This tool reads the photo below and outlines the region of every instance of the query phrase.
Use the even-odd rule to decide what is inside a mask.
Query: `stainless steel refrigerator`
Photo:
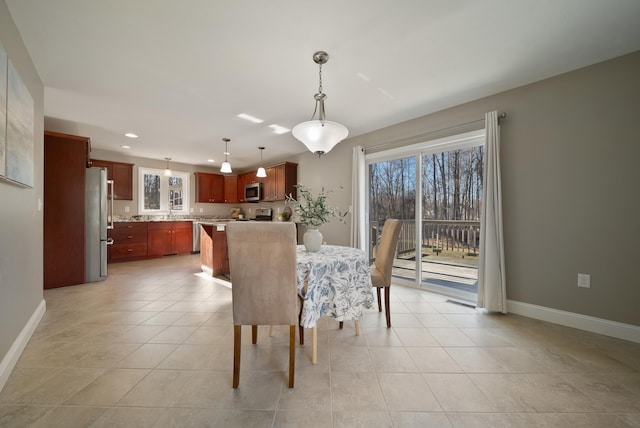
[[[85,189],[86,193],[85,222],[86,250],[85,258],[86,282],[92,282],[105,280],[107,276],[107,245],[113,241],[107,238],[107,229],[112,227],[112,217],[110,213],[113,201],[108,201],[108,185],[113,184],[107,180],[107,173],[106,168],[92,167],[86,169],[86,182]]]

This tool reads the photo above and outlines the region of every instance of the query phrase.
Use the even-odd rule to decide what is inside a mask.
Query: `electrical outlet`
[[[587,274],[578,273],[578,279],[577,283],[578,287],[585,288],[590,288],[590,276],[591,275]]]
[[[203,208],[199,208],[199,212],[202,213],[203,213]]]
[[[124,210],[126,213],[130,212],[130,208],[129,206],[125,206],[124,209]]]

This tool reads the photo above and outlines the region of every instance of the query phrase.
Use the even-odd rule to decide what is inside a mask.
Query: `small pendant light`
[[[169,177],[171,176],[172,172],[169,166],[169,161],[172,159],[167,157],[165,158],[166,162],[166,167],[164,171],[164,176]]]
[[[231,173],[232,169],[230,164],[228,161],[227,156],[229,155],[228,148],[228,142],[230,142],[230,138],[222,138],[225,143],[225,153],[224,151],[225,156],[225,160],[222,164],[221,167],[220,172],[225,173]]]
[[[261,156],[260,165],[260,166],[257,171],[256,177],[263,178],[267,176],[266,173],[265,168],[261,165],[263,165],[262,157],[263,149],[264,151],[265,147],[261,146],[257,148],[259,148]]]

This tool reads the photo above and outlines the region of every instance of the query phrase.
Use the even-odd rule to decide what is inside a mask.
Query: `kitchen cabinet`
[[[244,198],[244,191],[245,185],[253,183],[259,180],[256,176],[256,171],[251,171],[238,175],[237,191],[238,197],[238,202],[242,203],[246,202]]]
[[[224,203],[238,203],[238,175],[224,175]]]
[[[113,180],[113,198],[117,200],[133,200],[133,164],[127,163],[92,159],[91,162],[92,166],[99,167],[103,167],[107,169],[107,176],[108,180]]]
[[[225,177],[220,174],[216,174],[200,172],[195,172],[196,180],[196,202],[212,203],[216,202],[220,203],[224,202],[225,196]]]
[[[263,179],[263,201],[282,201],[287,198],[284,196],[291,194],[293,198],[297,198],[297,192],[295,186],[297,183],[297,163],[285,162],[280,164],[272,166],[266,168],[267,177]]]
[[[85,208],[86,202],[85,191],[86,169],[89,164],[90,138],[46,131],[44,131],[44,176],[43,249],[43,287],[47,289],[86,283],[85,250]]]
[[[112,262],[133,259],[143,258],[147,256],[147,222],[116,222],[113,229],[108,230],[108,237],[113,239],[113,244],[108,247],[108,262]]]
[[[190,254],[192,250],[192,221],[163,221],[161,222],[148,222],[147,239],[147,256],[161,256],[171,254]]]

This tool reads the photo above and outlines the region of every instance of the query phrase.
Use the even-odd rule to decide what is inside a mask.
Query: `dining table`
[[[370,273],[370,265],[365,251],[353,247],[330,245],[322,245],[318,252],[308,252],[303,245],[297,245],[297,281],[298,293],[303,300],[300,321],[302,327],[312,329],[312,363],[317,364],[317,322],[322,317],[332,317],[339,321],[354,321],[356,334],[359,335],[359,321],[364,311],[373,307],[374,296]]]

